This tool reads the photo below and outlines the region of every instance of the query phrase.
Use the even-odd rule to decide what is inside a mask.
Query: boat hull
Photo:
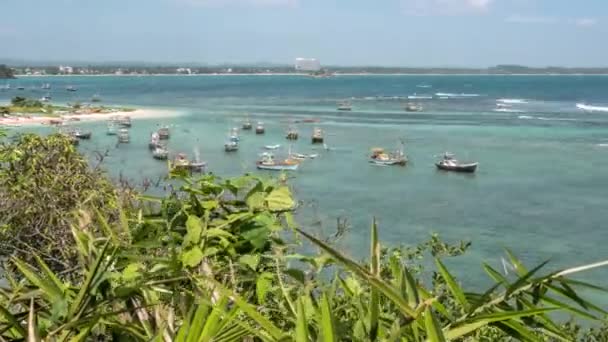
[[[281,171],[293,171],[297,170],[299,165],[298,164],[286,165],[282,164],[274,165],[265,165],[261,163],[257,163],[257,168],[262,170]]]
[[[312,137],[311,142],[312,140],[312,144],[320,144],[324,143],[324,138],[322,137]]]
[[[372,159],[371,161],[370,159],[370,163],[377,165],[386,166],[405,166],[407,162],[407,160],[386,160],[384,161],[380,160],[376,160]]]
[[[439,170],[456,172],[465,173],[473,173],[477,170],[478,163],[463,164],[453,165],[447,165],[440,162],[439,162],[435,164],[436,166]]]

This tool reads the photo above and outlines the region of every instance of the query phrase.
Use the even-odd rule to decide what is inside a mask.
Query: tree
[[[78,152],[64,135],[54,135],[43,137],[28,134],[18,137],[15,142],[5,141],[0,144],[0,258],[7,258],[16,256],[30,262],[36,253],[54,270],[61,271],[72,268],[76,262],[75,258],[74,241],[70,227],[75,210],[84,205],[91,205],[111,215],[112,210],[117,207],[115,190],[110,182],[100,171],[91,169],[86,159]]]
[[[15,78],[12,70],[5,65],[4,64],[0,64],[0,79],[5,78]]]

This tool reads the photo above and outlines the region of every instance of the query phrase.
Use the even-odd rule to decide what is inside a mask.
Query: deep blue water
[[[289,121],[300,118],[321,118],[320,126],[327,132],[327,144],[334,149],[315,160],[304,162],[291,181],[298,199],[305,203],[298,217],[305,228],[317,232],[333,233],[337,216],[347,218],[353,228],[340,247],[361,258],[368,250],[369,225],[373,216],[379,218],[381,239],[389,244],[414,244],[428,238],[430,232],[436,232],[448,240],[468,239],[473,241],[473,249],[459,266],[466,282],[476,282],[484,277],[479,266],[483,259],[499,267],[503,247],[510,247],[527,262],[534,263],[551,257],[553,267],[570,266],[606,259],[608,201],[608,113],[584,113],[575,107],[579,102],[608,107],[608,77],[600,76],[342,76],[323,80],[294,76],[185,76],[123,77],[67,77],[25,78],[11,81],[12,90],[0,92],[0,103],[18,94],[41,97],[45,92],[39,89],[41,83],[51,83],[54,103],[88,101],[93,93],[100,93],[105,103],[174,110],[181,116],[134,121],[131,144],[117,148],[113,137],[105,136],[105,123],[82,123],[94,130],[94,140],[80,144],[84,152],[109,150],[106,165],[115,177],[119,172],[136,181],[146,178],[155,179],[166,174],[166,165],[151,158],[147,149],[148,134],[161,122],[172,125],[171,150],[190,152],[197,147],[213,172],[223,175],[236,175],[255,171],[254,163],[262,145],[279,143],[287,146],[284,133]],[[375,167],[366,162],[369,149],[375,146],[394,147],[399,138],[404,138],[411,163],[406,167]],[[225,155],[223,145],[229,127],[238,126],[245,114],[266,124],[267,134],[262,137],[243,132],[241,148],[236,154]],[[436,156],[447,150],[455,153],[463,159],[480,161],[480,167],[475,175],[450,174],[436,171],[433,165]],[[407,95],[444,93],[476,95],[419,101],[426,109],[421,113],[406,113],[403,108]],[[315,151],[309,140],[311,124],[299,124],[301,138],[292,148],[302,153]],[[513,112],[496,112],[496,99],[522,99],[508,109]],[[353,112],[336,112],[336,102],[351,99]],[[76,93],[68,93],[64,89],[69,83],[79,88]],[[608,272],[599,271],[592,278],[604,280]],[[14,90],[17,85],[25,85],[26,91]],[[433,88],[416,87],[423,84]]]

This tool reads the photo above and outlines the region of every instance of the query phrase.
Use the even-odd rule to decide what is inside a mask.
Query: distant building
[[[188,75],[192,74],[192,72],[190,68],[180,68],[176,69],[176,71],[178,74],[190,74]]]
[[[59,66],[59,72],[63,74],[72,74],[73,72],[73,68],[69,66]]]
[[[295,70],[299,71],[316,72],[320,70],[321,70],[321,66],[319,60],[318,60],[314,58],[296,58],[295,61]]]

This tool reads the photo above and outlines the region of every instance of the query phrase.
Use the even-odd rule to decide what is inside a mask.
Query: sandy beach
[[[16,117],[0,118],[0,126],[13,126],[49,124],[57,121],[102,121],[107,120],[111,117],[116,116],[129,116],[133,119],[165,118],[179,115],[179,111],[158,109],[138,109],[134,111],[119,111],[104,113],[81,113],[69,114],[53,117],[48,116],[32,115],[28,117]]]

